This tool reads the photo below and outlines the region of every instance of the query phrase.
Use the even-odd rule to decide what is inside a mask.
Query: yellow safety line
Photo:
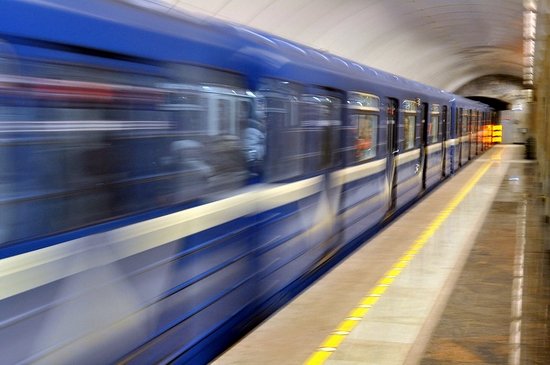
[[[413,243],[382,277],[377,282],[348,315],[324,341],[320,346],[304,363],[304,365],[321,365],[335,352],[338,347],[355,327],[363,318],[400,274],[403,270],[449,216],[486,172],[494,162],[485,162],[478,170],[470,180],[416,239]]]

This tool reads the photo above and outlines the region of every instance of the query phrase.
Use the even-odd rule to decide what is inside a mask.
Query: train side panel
[[[262,33],[221,22],[195,19],[186,15],[171,17],[113,1],[75,4],[71,0],[45,1],[7,0],[0,4],[0,212],[0,351],[6,363],[206,363],[300,292],[397,215],[479,153],[475,104],[428,87]]]

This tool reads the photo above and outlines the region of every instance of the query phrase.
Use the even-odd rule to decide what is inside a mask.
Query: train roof
[[[371,83],[375,89],[389,88],[412,90],[419,94],[436,96],[450,100],[456,96],[438,89],[348,60],[328,53],[250,28],[213,19],[200,18],[181,12],[176,15],[168,15],[133,5],[130,0],[1,0],[0,5],[0,37],[9,42],[20,42],[23,38],[62,45],[66,45],[160,61],[181,61],[201,63],[205,62],[214,67],[224,68],[228,67],[236,71],[250,72],[249,63],[258,63],[269,74],[276,76],[282,74],[297,80],[323,80],[334,86],[344,85],[359,88],[366,83]]]
[[[242,47],[243,40],[232,36],[228,31],[229,27],[220,22],[206,22],[191,16],[178,18],[146,10],[120,1],[102,0],[1,0],[0,5],[0,38],[11,43],[23,43],[28,45],[30,39],[37,43],[41,42],[107,52],[160,61],[176,61],[182,59],[182,55],[191,62],[200,62],[205,59],[218,59]]]

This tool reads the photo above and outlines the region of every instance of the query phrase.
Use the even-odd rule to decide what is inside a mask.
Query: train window
[[[302,175],[304,171],[304,131],[300,124],[300,99],[304,89],[299,85],[285,81],[267,78],[262,80],[257,101],[257,109],[258,119],[262,119],[267,131],[266,138],[265,177],[267,181],[278,181]]]
[[[405,116],[404,119],[404,149],[406,150],[411,149],[415,147],[416,127],[416,121],[418,109],[418,102],[410,100],[404,100],[403,103]]]
[[[339,137],[339,127],[341,124],[341,100],[332,96],[313,94],[306,94],[301,96],[301,125],[304,129],[305,145],[305,153],[304,168],[306,172],[313,173],[334,166],[337,161],[337,153]]]
[[[167,186],[163,201],[177,203],[243,186],[250,177],[258,175],[262,165],[265,148],[265,131],[260,123],[253,120],[253,105],[256,97],[252,92],[230,85],[212,85],[208,86],[181,84],[163,85],[177,95],[170,99],[181,101],[173,105],[167,105],[170,109],[175,110],[182,119],[178,120],[179,129],[171,137],[170,151],[164,159],[167,173],[172,174],[173,186]]]
[[[464,136],[466,136],[470,127],[469,120],[469,115],[470,111],[468,109],[464,109],[463,111],[462,122],[462,131],[461,135]]]
[[[301,122],[301,126],[340,125],[340,114],[341,104],[339,99],[330,96],[308,95],[302,95]]]
[[[455,138],[456,138],[460,137],[462,121],[462,108],[459,108],[455,110]]]
[[[0,214],[7,229],[0,230],[0,243],[69,229],[116,217],[154,209],[164,205],[184,203],[244,185],[249,177],[262,170],[262,161],[265,150],[265,129],[260,121],[254,121],[255,94],[240,87],[245,82],[232,73],[225,77],[222,72],[203,72],[215,85],[184,84],[154,74],[138,73],[131,70],[95,67],[76,64],[60,64],[26,59],[20,67],[26,74],[13,74],[0,69],[0,111],[6,106],[14,112],[0,112],[1,153],[0,192]]]
[[[17,74],[18,66],[18,62],[16,54],[10,44],[0,39],[0,75],[12,75]]]
[[[143,177],[152,175],[159,161],[154,161],[147,142],[155,138],[160,146],[159,134],[164,133],[172,127],[170,112],[164,109],[169,93],[156,85],[164,79],[148,74],[136,74],[119,70],[98,68],[72,64],[61,64],[25,59],[20,65],[25,74],[2,73],[3,84],[1,101],[2,105],[11,105],[13,112],[8,119],[2,117],[0,151],[11,162],[6,166],[2,166],[3,175],[0,182],[3,187],[0,211],[5,227],[0,238],[3,242],[56,232],[90,224],[126,213],[120,212],[123,206],[142,210],[152,208],[153,198],[148,194],[134,194]],[[16,212],[26,211],[26,218]],[[118,84],[111,80],[122,80]],[[130,141],[133,135],[138,139]],[[142,139],[148,135],[152,139]]]
[[[210,87],[219,86],[226,87],[230,86],[240,90],[246,90],[246,79],[240,75],[236,73],[189,64],[171,64],[169,67],[172,72],[171,77],[176,83],[184,85],[198,85]]]
[[[198,94],[191,91],[180,90],[175,92],[170,92],[170,98],[167,105],[163,108],[170,111],[175,115],[173,117],[175,126],[175,130],[191,134],[200,134],[207,135],[208,133],[207,115],[208,107],[208,99],[203,95]]]
[[[255,177],[259,177],[263,169],[266,150],[266,142],[265,137],[266,133],[265,120],[265,109],[264,104],[265,102],[263,98],[256,98],[249,100],[243,99],[239,99],[237,106],[238,133],[241,138],[242,146],[244,150],[246,162],[251,176]]]
[[[217,100],[217,113],[215,116],[216,118],[214,130],[215,134],[229,134],[234,133],[234,126],[231,110],[231,105],[229,100],[219,99]]]
[[[372,158],[376,156],[377,136],[376,129],[377,131],[379,117],[376,115],[352,114],[354,115],[350,115],[350,124],[354,130],[354,133],[356,137],[355,148],[357,161],[363,161]]]
[[[438,139],[439,130],[440,110],[440,105],[438,104],[432,104],[431,107],[430,119],[428,127],[428,143],[437,143]]]
[[[450,139],[451,132],[450,130],[448,118],[448,109],[447,105],[443,105],[442,116],[442,132],[443,140],[445,141],[449,139]]]
[[[370,94],[357,92],[348,92],[348,108],[367,110],[376,112],[380,110],[380,99],[378,96]]]
[[[377,133],[379,122],[380,100],[378,96],[370,94],[357,92],[350,92],[348,95],[348,108],[350,109],[349,122],[353,132],[355,148],[355,156],[358,161],[362,161],[376,157]]]

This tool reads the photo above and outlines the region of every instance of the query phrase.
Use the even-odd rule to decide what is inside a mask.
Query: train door
[[[258,93],[261,103],[256,114],[264,127],[265,148],[264,165],[262,172],[266,182],[272,182],[295,178],[304,174],[305,162],[301,159],[304,155],[304,133],[300,125],[300,98],[304,91],[302,85],[267,78],[262,80]]]
[[[422,190],[426,190],[426,180],[428,164],[428,114],[429,108],[427,103],[422,103],[421,108],[421,114],[422,118],[421,123],[421,150],[420,167],[422,183]]]
[[[316,174],[322,171],[327,172],[339,166],[340,160],[340,141],[342,113],[342,100],[345,100],[344,93],[339,91],[320,87],[310,87],[305,94],[301,95],[300,120],[300,124],[304,133],[305,145],[304,170],[306,174]]]
[[[447,107],[445,104],[442,109],[442,172],[441,177],[443,178],[446,176],[447,158]]]
[[[387,144],[388,145],[387,152],[387,168],[389,187],[389,198],[390,196],[389,211],[391,212],[395,210],[396,206],[397,176],[397,159],[399,154],[398,143],[398,132],[397,134],[398,127],[397,114],[399,102],[394,99],[388,99],[387,116],[388,139]]]
[[[455,136],[457,143],[456,147],[457,147],[456,153],[457,165],[458,167],[462,166],[462,108],[457,108],[456,111],[455,135]]]
[[[467,159],[468,161],[472,159],[473,155],[472,154],[472,146],[475,142],[473,139],[473,135],[474,113],[472,109],[468,110],[467,119],[467,127],[465,133],[468,140],[468,154]]]
[[[462,141],[462,165],[466,164],[470,158],[470,143],[471,145],[470,136],[470,115],[471,111],[463,108],[461,137]]]
[[[449,173],[452,175],[455,171],[457,166],[456,164],[457,156],[456,129],[457,120],[456,103],[453,99],[451,102],[450,117],[450,122],[448,125],[448,132],[449,140],[448,144],[449,146],[448,151],[450,155],[449,162],[450,166],[449,167]]]
[[[471,148],[471,152],[470,154],[472,158],[476,156],[478,151],[477,145],[478,143],[477,132],[478,128],[477,127],[479,118],[478,111],[473,109],[472,114],[472,123],[471,121],[472,129],[472,133],[470,133],[472,142]]]
[[[335,253],[342,242],[338,233],[342,231],[341,226],[342,222],[336,218],[340,208],[341,200],[341,187],[330,185],[332,173],[339,168],[342,160],[340,144],[341,140],[345,93],[338,90],[311,86],[300,97],[299,123],[304,147],[302,155],[303,169],[305,176],[322,176],[324,181],[323,188],[318,197],[314,215],[306,217],[308,224],[314,224],[316,228],[311,230],[307,236],[308,244],[318,248],[312,250],[308,258],[312,266],[324,257],[329,257]],[[304,210],[305,201],[298,204]],[[280,149],[282,141],[278,139],[277,143]]]
[[[473,110],[471,116],[471,154],[470,152],[471,158],[474,158],[477,154],[477,117],[477,110]]]
[[[491,112],[485,111],[483,113],[483,151],[487,151],[491,146],[491,141],[489,138],[489,129],[491,121],[490,119],[491,117]]]
[[[481,131],[483,130],[482,125],[482,112],[480,111],[476,111],[477,116],[476,121],[476,155],[479,155],[482,151],[482,135]]]

